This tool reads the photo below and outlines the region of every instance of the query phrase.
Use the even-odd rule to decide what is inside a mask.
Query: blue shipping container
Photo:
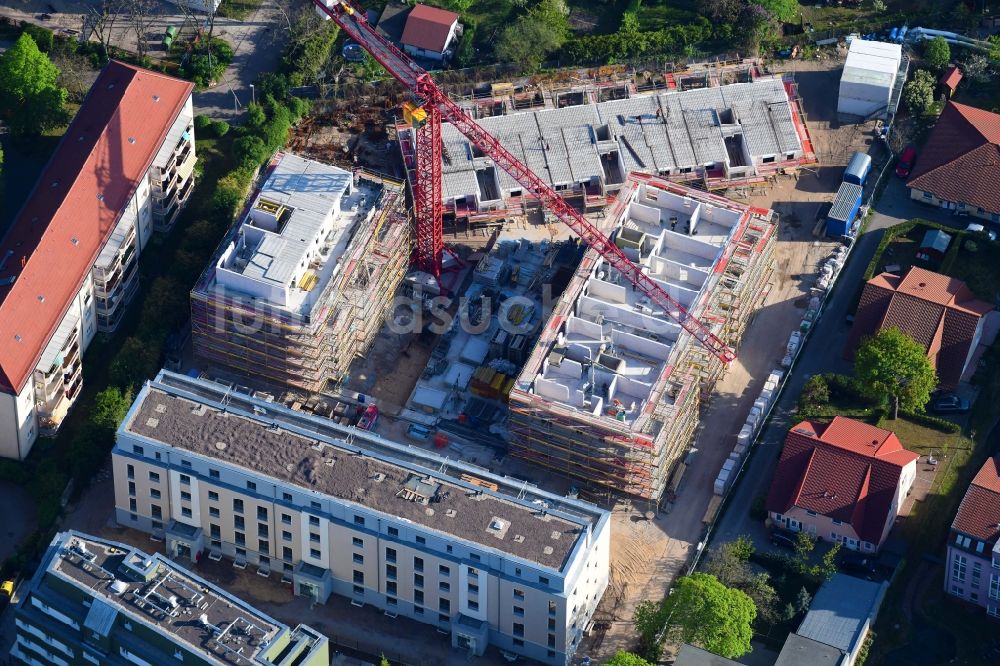
[[[843,177],[844,182],[864,185],[866,179],[871,169],[871,157],[867,154],[859,151],[854,153],[845,170]]]
[[[826,232],[829,237],[840,237],[850,234],[852,225],[861,205],[863,193],[863,187],[857,184],[844,182],[839,189],[830,211],[827,216]]]

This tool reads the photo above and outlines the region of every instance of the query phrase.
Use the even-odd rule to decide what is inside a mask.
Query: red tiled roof
[[[24,387],[44,349],[78,291],[138,183],[148,169],[171,126],[180,113],[194,86],[190,83],[112,60],[101,72],[19,214],[0,243],[0,379],[0,390],[18,392]]]
[[[981,208],[988,212],[1000,214],[1000,189],[995,186],[1000,180],[1000,115],[954,102],[949,102],[940,116],[931,133],[907,183],[908,187],[933,193],[938,199],[963,203],[973,208]]]
[[[963,73],[958,66],[953,65],[947,68],[940,78],[939,82],[947,87],[952,91],[956,89],[963,77]]]
[[[827,425],[804,421],[795,426],[788,434],[771,486],[767,501],[768,511],[784,513],[795,506],[850,524],[862,540],[878,545],[882,537],[903,468],[918,458],[918,454],[905,450],[895,434],[886,430],[844,417],[836,417]]]
[[[442,52],[446,49],[446,42],[452,26],[459,18],[459,14],[438,8],[417,3],[409,13],[400,43],[429,51]]]
[[[935,366],[941,387],[952,388],[959,383],[981,317],[993,309],[991,304],[978,300],[963,281],[913,266],[904,277],[886,273],[876,276],[865,285],[844,353],[849,358],[853,356],[862,339],[884,328],[897,327],[924,347]]]
[[[1000,455],[987,460],[972,482],[963,499],[952,524],[951,528],[981,540],[993,543],[1000,537]]]

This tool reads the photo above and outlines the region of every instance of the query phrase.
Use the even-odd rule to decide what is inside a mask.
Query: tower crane
[[[628,258],[626,254],[542,179],[514,156],[494,137],[481,127],[433,81],[430,74],[374,29],[367,20],[365,12],[348,0],[312,0],[319,13],[330,18],[353,40],[360,45],[414,96],[414,101],[405,103],[403,109],[404,118],[415,128],[415,181],[413,185],[415,216],[416,262],[420,269],[439,277],[444,249],[442,223],[442,161],[441,122],[446,120],[497,166],[505,171],[553,215],[569,227],[589,246],[690,335],[726,365],[736,359],[736,353],[703,323],[691,315],[652,278]]]

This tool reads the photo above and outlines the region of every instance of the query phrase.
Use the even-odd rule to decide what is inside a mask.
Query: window
[[[309,539],[311,543],[320,543],[321,539],[320,534],[314,532],[310,532]]]
[[[439,599],[439,612],[444,613],[450,613],[450,600],[446,599]]]
[[[470,611],[478,611],[479,609],[479,604],[477,601],[469,600],[468,603],[468,607]]]
[[[128,493],[129,495],[134,497],[136,494],[136,486],[134,482],[130,481],[128,484]]]
[[[994,606],[987,606],[987,614],[993,617],[1000,617],[1000,607]]]
[[[555,646],[556,639],[555,635],[550,633],[549,635],[548,633],[548,647],[550,648],[554,648]]]
[[[152,529],[155,530],[162,530],[164,526],[162,522],[154,520],[153,522],[152,520]]]
[[[549,603],[548,612],[550,617],[555,617],[557,608],[556,602],[550,600]]]
[[[246,558],[247,552],[246,554],[246,549],[237,547],[235,550],[236,556],[240,558]]]
[[[356,595],[362,596],[364,593],[364,588],[361,586],[357,585],[353,586],[353,593]]]
[[[287,492],[282,492],[282,497],[283,501],[290,502],[294,501],[291,494]]]
[[[235,543],[241,546],[246,546],[246,541],[245,534],[242,532],[235,532]]]
[[[387,595],[391,595],[395,596],[397,593],[397,583],[394,581],[390,581],[386,583],[386,591]]]
[[[252,481],[247,481],[246,484],[246,488],[251,491],[256,491],[256,483]]]
[[[995,574],[991,574],[990,579],[990,583],[988,595],[990,599],[995,600],[1000,600],[1000,576]]]
[[[310,557],[314,559],[321,559],[321,551],[318,549],[310,549]]]
[[[387,605],[392,606],[396,606],[398,601],[394,596],[388,596],[387,595],[386,600]]]
[[[450,569],[448,566],[444,565],[439,565],[439,574],[443,576],[450,576]]]
[[[210,478],[217,479],[221,476],[219,470],[210,468],[209,470],[209,474]]]
[[[221,517],[220,516],[220,509],[217,507],[209,507],[209,513],[210,517],[217,518]]]
[[[208,499],[211,501],[218,501],[219,499],[219,495],[217,492],[213,491],[209,491],[208,494]]]
[[[425,537],[421,536],[416,536],[416,543],[421,545],[425,545],[426,541]]]
[[[311,501],[310,506],[311,504],[311,508],[318,510],[321,510],[321,503],[317,501]]]
[[[191,518],[192,516],[192,512],[191,508],[187,507],[182,507],[181,510],[182,516],[187,518]]]
[[[424,594],[422,590],[414,590],[414,603],[421,606],[424,602]]]
[[[976,552],[981,554],[983,551],[985,545],[983,541],[978,541],[976,547]]]
[[[395,565],[386,565],[386,576],[387,580],[396,580],[397,576],[397,569]]]
[[[424,560],[419,557],[414,557],[414,571],[419,572],[424,572]]]
[[[951,594],[958,596],[964,596],[964,589],[957,585],[952,585],[951,590]]]
[[[556,627],[556,624],[554,619],[550,618],[548,620],[548,630],[550,631],[554,631]]]
[[[181,462],[181,466],[184,467],[190,468],[192,467],[192,463],[188,460],[182,459]]]
[[[453,548],[452,545],[446,545],[446,551],[449,555],[450,554],[453,552]]]
[[[478,580],[478,575],[479,571],[475,568],[469,567],[468,570],[468,577],[472,580]]]
[[[158,473],[150,471],[148,474],[149,481],[156,483],[160,483],[160,476]]]
[[[965,582],[966,576],[967,560],[965,556],[960,555],[956,555],[953,560],[952,571],[952,582]]]
[[[286,546],[282,548],[282,559],[288,561],[292,561],[293,557],[293,552],[291,548]]]
[[[423,615],[424,613],[424,608],[419,606],[415,606],[413,610],[414,614],[417,615]]]
[[[480,555],[475,553],[471,553],[470,556],[471,560],[477,562],[481,561],[481,557]]]
[[[258,539],[258,551],[264,553],[270,552],[269,541],[265,539]]]
[[[266,507],[258,506],[257,509],[257,519],[260,521],[268,521],[268,511]]]
[[[357,564],[363,564],[364,562],[364,558],[362,554],[357,553],[353,553],[353,562]]]
[[[414,587],[418,588],[422,588],[424,584],[424,578],[422,574],[414,574]]]
[[[815,516],[818,514],[814,511],[808,510],[806,510],[806,514],[810,516]]]
[[[241,516],[234,516],[234,523],[236,528],[241,530],[245,529],[245,519]]]
[[[217,524],[210,524],[210,536],[214,538],[221,538],[221,527]]]
[[[352,546],[362,548],[364,545],[363,539],[357,537],[353,537],[352,540]]]
[[[387,562],[395,563],[396,561],[397,553],[395,549],[391,548],[386,548],[385,554],[385,558]]]
[[[387,528],[388,535],[392,537],[398,537],[399,533],[398,532],[398,528],[391,526]]]
[[[142,446],[134,445],[133,444],[132,450],[133,448],[133,453],[134,453],[141,456],[144,455],[144,450]]]
[[[519,637],[524,637],[524,623],[513,623],[513,635]]]
[[[354,524],[356,525],[363,526],[365,525],[365,521],[364,517],[356,515],[354,517]]]
[[[258,523],[258,537],[269,537],[269,529],[268,525],[263,523]]]
[[[442,581],[440,582],[439,583],[439,590],[442,592],[446,592],[444,593],[450,592],[450,583]]]
[[[135,478],[135,470],[134,465],[128,463],[127,468],[127,476],[130,480]]]
[[[479,590],[479,586],[478,585],[473,583],[469,583],[468,586],[468,593],[471,595],[478,595]]]
[[[539,584],[548,586],[550,582],[548,578],[547,577],[539,576]]]
[[[515,576],[521,577],[522,576],[522,572],[521,568],[515,568]]]
[[[130,511],[132,512],[136,512],[137,510],[137,500],[134,498],[130,498],[129,501]]]
[[[449,616],[443,614],[439,614],[439,623],[447,623],[451,620]]]
[[[151,514],[153,518],[158,520],[162,518],[162,510],[160,506],[153,504],[151,507]]]
[[[353,570],[353,582],[357,584],[364,584],[364,572],[357,570]]]
[[[319,518],[316,516],[309,516],[309,525],[312,526],[319,526],[320,522],[319,523]]]
[[[513,608],[513,612],[514,616],[519,617],[524,617],[525,612],[523,607],[518,606],[514,606]]]
[[[287,525],[291,525],[292,521],[291,516],[288,514],[282,513],[281,516],[281,523]]]
[[[191,493],[186,491],[181,491],[181,500],[190,502],[191,500]]]
[[[244,504],[242,499],[233,499],[233,510],[234,512],[242,514],[244,509]]]
[[[284,530],[282,532],[282,540],[288,542],[292,541],[292,534],[290,531]]]
[[[180,483],[183,485],[190,486],[191,482],[191,478],[189,475],[185,474],[181,474],[179,475]]]
[[[832,519],[833,524],[836,525],[842,525],[843,523],[843,521],[836,519]]]

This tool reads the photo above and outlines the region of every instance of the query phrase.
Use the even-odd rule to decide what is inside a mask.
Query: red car
[[[378,418],[378,409],[375,404],[371,404],[367,408],[358,423],[357,428],[364,430],[372,430]]]
[[[899,178],[907,178],[911,172],[916,156],[916,152],[914,146],[906,147],[899,158],[895,172]]]

